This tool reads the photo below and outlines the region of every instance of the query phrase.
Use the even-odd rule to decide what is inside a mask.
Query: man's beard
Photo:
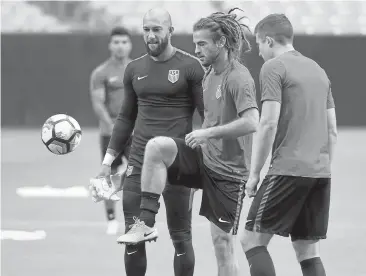
[[[215,63],[218,58],[220,54],[220,50],[218,48],[217,51],[211,55],[209,59],[206,60],[205,64],[202,64],[206,67],[207,67],[211,66],[214,62]]]
[[[147,51],[150,56],[156,57],[162,54],[167,47],[167,46],[169,42],[168,36],[167,36],[160,42],[162,43],[157,44],[157,46],[155,50],[151,50],[148,43],[145,44],[146,46]]]

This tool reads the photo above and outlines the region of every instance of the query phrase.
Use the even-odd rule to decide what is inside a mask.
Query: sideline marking
[[[46,238],[46,232],[42,230],[32,231],[9,230],[1,230],[1,240],[6,240],[24,241],[41,240]]]
[[[54,188],[50,186],[44,186],[42,187],[21,187],[16,189],[16,194],[21,197],[28,197],[26,198],[33,197],[41,197],[51,198],[49,197],[56,198],[54,197],[63,198],[85,198],[89,197],[89,192],[85,187],[81,186],[76,186],[68,188]]]

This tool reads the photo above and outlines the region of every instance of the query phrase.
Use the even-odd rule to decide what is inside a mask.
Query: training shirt
[[[330,82],[324,70],[313,60],[304,56],[296,50],[285,53],[277,57],[266,62],[263,66],[260,73],[260,83],[262,94],[262,102],[268,100],[281,102],[281,108],[277,131],[272,151],[272,158],[268,175],[286,175],[319,178],[330,177],[330,167],[327,118],[327,109],[335,107],[332,95]]]
[[[248,69],[243,65],[235,61],[232,67],[227,68],[225,71],[218,75],[212,70],[210,70],[204,81],[203,88],[203,92],[205,112],[205,119],[203,124],[203,128],[213,127],[229,123],[239,118],[241,113],[251,108],[257,108],[255,83]],[[223,175],[239,179],[247,179],[249,174],[253,135],[249,134],[238,138],[216,138],[208,139],[207,143],[202,148],[204,164],[210,169],[215,171]]]
[[[184,139],[186,134],[192,131],[192,117],[196,106],[203,119],[202,79],[204,75],[204,71],[198,59],[177,48],[175,54],[168,60],[162,62],[153,60],[149,55],[145,55],[133,61],[127,66],[124,77],[125,97],[114,127],[113,134],[108,147],[118,152],[122,151],[132,131],[134,132],[129,159],[129,166],[142,167],[145,147],[147,142],[152,138],[159,136],[166,136]]]
[[[90,80],[90,89],[93,90],[103,88],[105,92],[105,107],[114,123],[116,119],[123,100],[124,92],[123,78],[126,67],[130,60],[121,64],[121,63],[116,61],[112,59],[109,59],[103,63],[93,70]],[[106,134],[111,135],[108,132],[108,126],[101,120],[99,120],[99,127],[102,134]]]

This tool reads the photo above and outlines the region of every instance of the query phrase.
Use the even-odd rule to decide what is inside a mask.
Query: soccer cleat
[[[89,189],[95,191],[92,194],[93,200],[98,203],[101,199],[106,200],[108,200],[117,201],[121,199],[116,195],[116,191],[115,187],[113,183],[111,183],[111,187],[105,178],[91,178],[90,181],[90,186],[92,187]]]
[[[120,236],[117,240],[117,243],[130,245],[137,244],[149,241],[149,242],[153,241],[157,241],[156,240],[158,236],[158,232],[156,228],[146,226],[145,223],[138,218],[135,217],[133,218],[135,222],[134,224],[130,226],[130,230],[125,234]]]
[[[116,235],[118,231],[119,227],[119,225],[118,221],[114,219],[115,220],[112,220],[108,221],[107,229],[106,233],[108,234],[106,235]]]

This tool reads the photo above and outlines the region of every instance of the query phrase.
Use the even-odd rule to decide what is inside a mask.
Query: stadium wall
[[[51,35],[39,34],[2,34],[1,65],[2,74],[1,91],[1,104],[2,126],[11,127],[39,127],[50,116],[57,113],[66,113],[77,119],[81,125],[90,127],[98,125],[92,109],[88,90],[89,84],[89,75],[95,67],[108,57],[107,45],[108,39],[107,35],[84,34]],[[295,40],[295,47],[305,55],[314,59],[326,70],[332,82],[332,88],[338,112],[338,120],[340,126],[366,126],[366,108],[362,105],[366,102],[364,49],[366,49],[366,37],[314,36],[297,36]],[[263,62],[258,56],[257,50],[254,46],[252,52],[245,55],[246,63],[257,83],[257,95],[259,99],[258,75]],[[190,35],[176,35],[173,39],[173,43],[182,49],[192,53],[194,46]],[[140,36],[134,36],[132,58],[136,58],[145,52],[143,41]]]

